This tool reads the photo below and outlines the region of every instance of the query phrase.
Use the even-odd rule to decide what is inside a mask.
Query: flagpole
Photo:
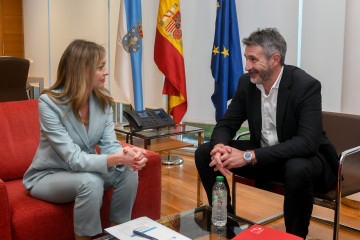
[[[164,74],[163,93],[167,95],[167,104],[166,108],[169,115],[171,114],[176,123],[180,123],[187,110],[186,77],[185,79],[185,68],[183,52],[181,22],[180,1],[178,0],[160,0],[158,13],[157,24],[154,48],[154,60],[159,69]],[[171,159],[176,156],[172,156],[164,156],[162,163],[165,164],[182,164],[184,159]],[[169,61],[173,62],[175,64],[168,64]],[[168,126],[169,130],[174,127]]]
[[[183,164],[184,160],[182,157],[178,156],[174,156],[170,154],[170,150],[168,150],[167,153],[167,155],[161,155],[161,160],[163,165],[179,165]],[[171,111],[170,106],[170,95],[167,95],[166,108],[167,113],[170,115]],[[171,128],[173,126],[168,126],[168,128]],[[183,136],[181,135],[180,135],[181,137]]]

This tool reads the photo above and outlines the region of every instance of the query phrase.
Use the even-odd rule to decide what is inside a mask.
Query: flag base
[[[184,161],[182,157],[176,156],[166,155],[162,155],[161,158],[162,164],[165,165],[179,165],[183,164]]]

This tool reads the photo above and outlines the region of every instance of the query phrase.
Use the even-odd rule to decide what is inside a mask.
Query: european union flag
[[[211,98],[215,108],[216,108],[216,121],[219,121],[227,109],[227,101],[232,98],[236,90],[239,78],[243,73],[243,68],[237,18],[235,0],[217,0],[217,12],[215,34],[212,52],[211,68],[213,76],[215,80],[215,89]]]

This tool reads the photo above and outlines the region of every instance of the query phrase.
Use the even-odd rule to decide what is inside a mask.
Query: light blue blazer
[[[29,189],[37,183],[40,179],[49,174],[60,171],[89,172],[97,172],[102,174],[106,174],[114,169],[107,169],[107,155],[122,151],[122,146],[116,138],[114,128],[112,106],[107,106],[104,112],[101,108],[100,103],[94,94],[91,94],[89,101],[89,127],[87,132],[83,123],[79,122],[71,110],[69,111],[71,104],[59,105],[53,102],[47,94],[42,94],[39,99],[40,142],[32,163],[26,172],[23,179],[23,183],[26,189]],[[100,148],[101,154],[96,154],[95,147],[97,144]],[[61,102],[67,99],[60,99]]]

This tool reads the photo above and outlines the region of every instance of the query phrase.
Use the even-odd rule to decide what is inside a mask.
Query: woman
[[[24,186],[34,198],[56,203],[63,203],[75,201],[74,210],[74,230],[76,239],[87,239],[102,232],[100,212],[104,190],[114,187],[110,210],[110,221],[112,225],[118,224],[130,220],[132,209],[136,196],[138,181],[137,171],[142,169],[147,162],[146,151],[140,148],[123,148],[116,139],[114,130],[112,106],[113,100],[104,86],[105,78],[109,73],[105,65],[105,49],[95,43],[82,40],[75,40],[67,48],[63,54],[59,63],[56,83],[50,88],[44,91],[39,98],[39,115],[41,131],[40,142],[35,156],[31,165],[24,176]],[[95,148],[97,144],[102,154],[96,154]]]

